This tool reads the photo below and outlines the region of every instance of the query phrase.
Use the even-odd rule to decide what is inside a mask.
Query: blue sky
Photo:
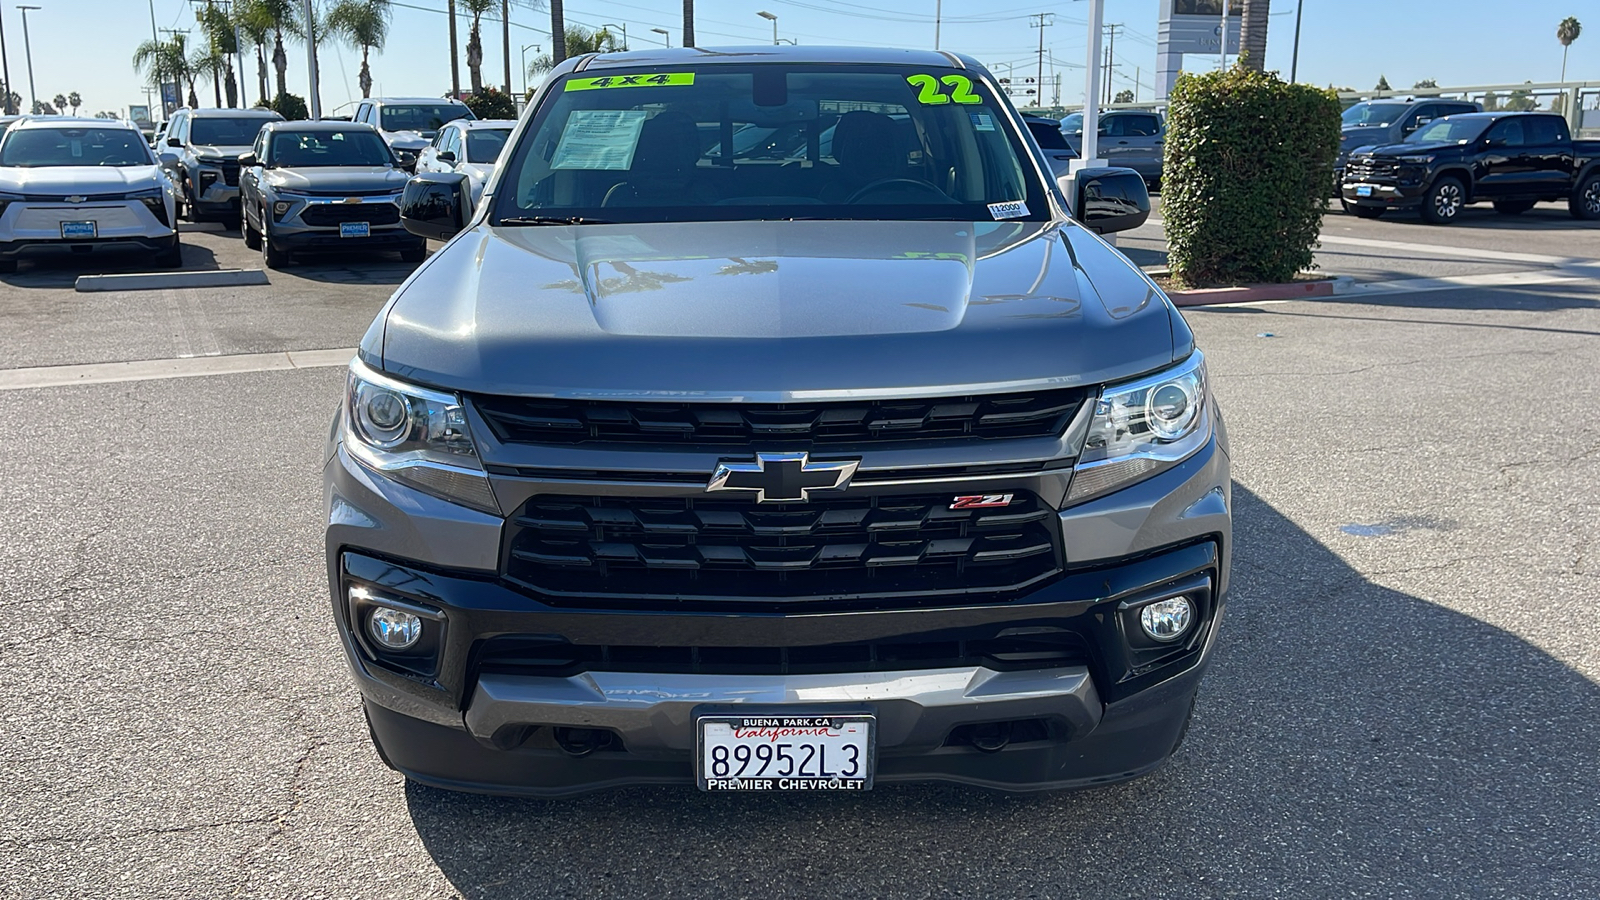
[[[1600,81],[1600,5],[1593,0],[1521,0],[1510,14],[1504,4],[1470,0],[1305,0],[1299,67],[1300,80],[1370,88],[1381,72],[1398,88],[1429,77],[1444,85],[1556,80],[1562,62],[1554,27],[1566,15],[1594,19],[1571,50],[1567,76]],[[27,0],[43,9],[29,13],[34,75],[41,98],[78,90],[88,110],[124,110],[145,98],[129,61],[136,43],[151,36],[150,0]],[[697,29],[701,46],[771,42],[771,23],[756,16],[758,9],[776,13],[780,35],[807,44],[870,44],[933,47],[933,0],[698,0]],[[1047,80],[1052,66],[1062,73],[1062,101],[1081,101],[1086,40],[1086,2],[1026,2],[1022,0],[945,0],[941,47],[967,52],[995,68],[1010,62],[1031,72],[1037,65],[1039,31],[1030,27],[1029,13],[1054,12],[1054,25],[1044,30]],[[377,93],[437,95],[449,88],[445,0],[397,0],[389,47],[372,61]],[[681,41],[681,0],[566,0],[568,20],[590,25],[625,23],[634,47],[661,40],[650,28],[667,27],[674,45]],[[1157,0],[1106,0],[1106,20],[1127,26],[1117,40],[1118,88],[1132,87],[1137,69],[1148,97],[1154,68]],[[334,109],[358,97],[359,52],[332,45],[321,49],[324,108]],[[1288,74],[1293,40],[1295,0],[1277,0],[1271,22],[1267,65]],[[26,100],[29,92],[20,15],[13,2],[1,6],[12,82]],[[548,14],[518,7],[512,14],[513,59],[525,43],[548,47]],[[153,0],[158,28],[192,28],[191,0]],[[304,94],[307,80],[303,45],[288,45],[290,91]],[[486,46],[486,81],[500,81],[501,46],[497,25]],[[255,101],[253,60],[249,60],[249,98]],[[1190,57],[1191,68],[1213,65],[1210,59]],[[209,88],[198,92],[209,105]]]

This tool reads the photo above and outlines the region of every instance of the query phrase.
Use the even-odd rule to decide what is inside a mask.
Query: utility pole
[[[936,51],[940,49],[940,35],[942,15],[942,0],[936,0],[935,25],[935,39],[934,48]]]
[[[3,67],[4,87],[4,97],[0,99],[0,109],[3,109],[5,114],[12,115],[16,114],[17,110],[13,109],[11,101],[12,85],[9,75],[9,68],[8,55],[6,50],[3,23],[3,16],[0,16],[0,67]]]
[[[42,8],[35,6],[19,5],[18,9],[22,11],[22,19],[24,31],[25,47],[31,99],[30,114],[37,107],[38,103],[31,60],[31,43],[29,37],[28,23],[26,13],[30,10],[38,10]]]
[[[315,25],[315,11],[311,0],[304,0],[304,19],[306,26],[306,35],[308,56],[309,93],[310,115],[313,120],[321,119],[316,50]]]
[[[1099,59],[1104,7],[1104,0],[1089,0],[1089,20],[1087,26],[1088,46],[1087,50],[1086,81],[1084,96],[1083,125],[1080,159],[1071,164],[1078,168],[1105,164],[1098,158],[1099,84],[1100,69],[1097,63]]]
[[[455,2],[451,0],[448,6],[449,29],[448,33],[451,51],[451,99],[460,99],[460,86],[459,63],[457,55],[458,43]]]
[[[1226,41],[1228,34],[1228,24],[1231,0],[1223,0],[1221,5],[1222,9],[1221,30],[1219,34],[1220,61],[1219,70],[1224,72],[1227,67]]]
[[[1291,83],[1297,83],[1297,78],[1298,51],[1300,40],[1301,22],[1304,0],[1298,0],[1296,16],[1296,22],[1291,69]]]
[[[1043,107],[1043,88],[1044,28],[1053,25],[1054,13],[1043,12],[1029,15],[1030,21],[1030,27],[1038,28],[1040,35],[1038,49],[1038,66],[1035,84],[1036,88],[1035,97],[1038,106]]]
[[[1104,102],[1108,104],[1114,100],[1114,88],[1112,84],[1114,73],[1114,56],[1115,36],[1118,30],[1125,26],[1121,23],[1107,24],[1105,28],[1109,38],[1105,64],[1106,70],[1105,75]]]

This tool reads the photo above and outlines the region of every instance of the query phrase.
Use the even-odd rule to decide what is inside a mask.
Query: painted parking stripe
[[[1511,287],[1560,284],[1570,282],[1587,282],[1592,284],[1593,280],[1571,272],[1557,269],[1548,271],[1524,271],[1396,280],[1365,283],[1358,282],[1340,295],[1344,299],[1359,301],[1364,296],[1382,295],[1473,288]]]
[[[345,366],[355,354],[355,348],[333,349],[213,356],[9,369],[0,370],[0,390],[11,390],[246,373]]]
[[[1558,256],[1478,249],[1427,243],[1404,242],[1375,239],[1322,235],[1318,240],[1324,244],[1369,247],[1406,253],[1429,254],[1467,258],[1486,261],[1517,262],[1541,265],[1559,266],[1586,263],[1592,261]]]

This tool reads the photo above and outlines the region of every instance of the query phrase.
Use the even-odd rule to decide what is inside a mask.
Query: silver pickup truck
[[[1231,554],[1231,494],[1225,433],[1192,332],[1162,291],[1095,233],[1140,225],[1150,210],[1141,177],[1123,168],[1080,171],[1068,198],[991,75],[970,58],[942,52],[765,47],[590,54],[559,64],[531,101],[473,212],[460,174],[420,174],[406,187],[401,216],[415,234],[449,241],[400,287],[361,342],[330,437],[326,469],[326,554],[333,612],[380,755],[408,778],[442,788],[549,796],[633,783],[687,784],[709,791],[867,790],[879,781],[942,780],[1009,790],[1079,787],[1139,776],[1163,764],[1182,740],[1225,605]],[[734,140],[752,127],[799,136],[791,142]]]

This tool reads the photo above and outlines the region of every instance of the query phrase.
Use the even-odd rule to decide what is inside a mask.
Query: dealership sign
[[[1158,100],[1165,100],[1184,65],[1183,56],[1187,54],[1220,55],[1223,51],[1223,4],[1229,0],[1161,0],[1158,25],[1156,92]],[[1227,52],[1230,56],[1239,53],[1243,0],[1230,0],[1226,31]],[[1209,61],[1196,69],[1210,68],[1213,64]]]

